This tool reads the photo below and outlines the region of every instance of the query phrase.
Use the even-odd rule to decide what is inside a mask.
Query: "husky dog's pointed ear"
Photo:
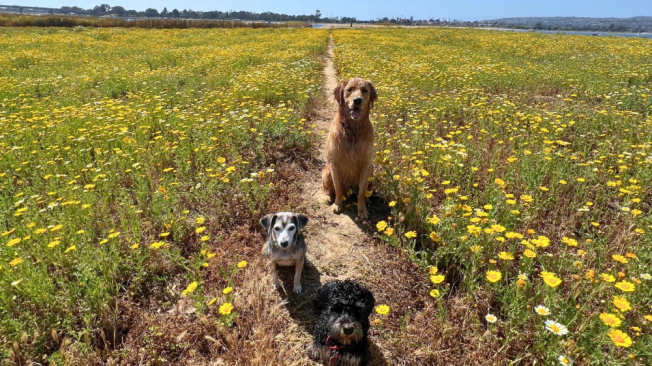
[[[297,217],[298,225],[298,230],[300,230],[304,228],[307,224],[308,223],[308,219],[305,215],[299,214],[297,214],[296,217]]]
[[[336,101],[337,101],[339,105],[343,105],[345,100],[344,99],[344,92],[349,80],[344,79],[334,90],[334,97]]]
[[[275,214],[268,214],[261,218],[260,223],[267,229],[268,233],[269,231],[274,224],[277,218],[277,215]]]

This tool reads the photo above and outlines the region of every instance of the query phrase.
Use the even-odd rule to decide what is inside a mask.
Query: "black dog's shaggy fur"
[[[368,364],[369,346],[367,336],[369,325],[369,317],[375,305],[375,300],[371,292],[362,286],[351,280],[329,282],[318,289],[314,306],[319,319],[314,331],[314,341],[309,352],[310,356],[326,365],[355,366],[363,366]]]

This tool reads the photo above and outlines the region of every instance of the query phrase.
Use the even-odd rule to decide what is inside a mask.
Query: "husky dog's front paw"
[[[293,288],[293,292],[299,294],[302,292],[302,288],[301,284],[295,284]]]

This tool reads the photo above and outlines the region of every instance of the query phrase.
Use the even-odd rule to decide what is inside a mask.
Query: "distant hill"
[[[599,18],[577,17],[515,17],[481,21],[481,23],[517,28],[549,29],[552,30],[581,30],[637,32],[652,32],[652,16],[639,16],[628,18]]]

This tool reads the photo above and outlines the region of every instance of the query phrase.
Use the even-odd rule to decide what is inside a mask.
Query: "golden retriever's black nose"
[[[353,99],[353,101],[356,105],[360,105],[362,103],[363,99],[362,97],[357,97]]]

